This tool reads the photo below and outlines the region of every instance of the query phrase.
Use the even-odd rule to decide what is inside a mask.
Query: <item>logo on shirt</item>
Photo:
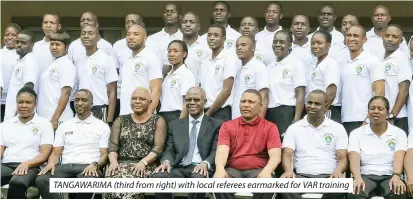
[[[73,133],[73,131],[69,131],[64,133],[66,134],[64,135],[72,135]]]
[[[20,68],[17,68],[15,72],[16,77],[19,73],[20,71]]]
[[[314,80],[317,75],[318,74],[314,71],[311,75],[311,80]]]
[[[331,134],[329,133],[327,133],[323,135],[324,141],[326,145],[330,145],[334,138],[335,137]]]
[[[141,66],[141,64],[140,63],[136,63],[135,66],[134,71],[136,74],[139,70]]]
[[[40,129],[39,127],[35,126],[33,128],[32,126],[32,131],[33,135],[37,135],[39,133]]]
[[[204,51],[200,49],[196,51],[197,56],[200,57],[203,55]]]
[[[52,76],[56,71],[56,68],[54,67],[50,70],[50,74],[48,75]]]
[[[391,65],[390,64],[386,64],[385,69],[386,73],[387,72],[391,69]]]
[[[244,77],[244,83],[249,83],[252,77],[250,74],[246,74]]]
[[[220,69],[220,65],[218,65],[214,67],[214,75],[217,75],[218,74]]]
[[[233,45],[233,41],[231,40],[227,40],[226,43],[228,48],[232,47]]]
[[[288,69],[283,69],[282,72],[282,77],[286,77],[290,72],[290,70]]]
[[[257,54],[256,57],[257,60],[260,61],[262,60],[262,55],[261,54]]]
[[[98,69],[96,65],[93,65],[92,68],[92,74],[95,75]]]
[[[176,80],[172,80],[170,84],[172,88],[173,87],[176,85],[177,81]]]
[[[390,150],[392,151],[396,150],[395,149],[396,142],[395,144],[395,139],[391,138],[393,139],[386,140],[388,141],[386,143]]]
[[[356,70],[357,75],[360,75],[363,69],[362,66],[358,66],[357,65]]]

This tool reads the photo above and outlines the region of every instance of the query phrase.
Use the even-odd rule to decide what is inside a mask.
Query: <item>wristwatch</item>
[[[401,177],[401,173],[399,173],[393,172],[393,176],[396,175],[400,177]]]
[[[97,168],[99,168],[99,163],[97,162],[92,162],[93,165]]]
[[[390,113],[387,118],[388,119],[393,120],[395,117],[393,113]]]
[[[142,162],[146,167],[148,164],[148,162],[143,159],[139,162]]]

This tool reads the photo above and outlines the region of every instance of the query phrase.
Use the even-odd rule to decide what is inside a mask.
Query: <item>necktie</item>
[[[190,138],[189,149],[183,161],[183,164],[186,166],[191,164],[194,153],[196,143],[196,139],[197,129],[196,124],[200,121],[194,120],[190,123],[192,123],[192,128],[190,134]]]

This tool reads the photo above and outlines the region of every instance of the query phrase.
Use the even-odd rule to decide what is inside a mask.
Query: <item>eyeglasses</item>
[[[196,103],[200,102],[200,101],[205,99],[197,98],[185,98],[185,102],[190,103],[192,101],[194,101]]]

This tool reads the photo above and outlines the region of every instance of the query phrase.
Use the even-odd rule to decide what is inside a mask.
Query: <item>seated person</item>
[[[324,113],[327,111],[327,94],[321,90],[314,90],[309,93],[308,100],[306,104],[307,115],[299,121],[293,124],[287,129],[283,142],[282,164],[285,172],[280,178],[339,178],[343,177],[347,167],[347,155],[348,137],[344,127],[340,124],[326,117]],[[337,199],[342,198],[347,194],[343,193],[331,193],[323,195],[322,199]],[[301,194],[297,193],[281,193],[283,199],[302,199]],[[292,158],[294,154],[294,164],[295,172],[292,165]]]
[[[165,121],[162,116],[153,114],[148,111],[152,102],[150,90],[139,86],[132,94],[130,103],[132,111],[132,114],[122,115],[116,119],[112,128],[109,147],[109,157],[110,165],[105,173],[107,178],[146,178],[150,172],[153,172],[156,166],[155,162],[159,155],[163,152],[166,135],[167,126]],[[104,193],[106,199],[119,199],[144,198],[144,193]]]
[[[1,185],[9,184],[7,198],[12,199],[27,199],[26,191],[29,187],[34,185],[38,173],[40,169],[39,166],[45,163],[52,150],[54,135],[52,124],[48,120],[37,115],[35,111],[37,96],[34,90],[27,87],[23,87],[18,92],[16,102],[18,115],[8,119],[0,124],[0,154],[2,159],[1,164]]]
[[[46,167],[40,173],[36,180],[36,184],[43,199],[60,199],[60,193],[50,193],[49,186],[50,178],[92,178],[103,177],[100,170],[104,167],[107,161],[108,151],[108,146],[110,130],[108,125],[102,121],[94,117],[91,111],[93,99],[92,93],[89,90],[81,89],[76,92],[74,104],[76,113],[75,117],[66,121],[58,126],[55,137],[55,141],[53,145],[53,150],[50,156]],[[91,198],[94,193],[78,193],[76,199]],[[61,156],[61,164],[58,165]]]
[[[218,138],[218,133],[222,122],[204,114],[204,107],[206,103],[206,94],[203,88],[197,87],[192,87],[187,92],[185,96],[185,106],[189,112],[189,116],[185,118],[173,121],[169,124],[167,142],[165,151],[161,159],[162,164],[157,168],[152,176],[154,178],[208,178],[212,173],[211,171],[214,165],[215,161],[216,146]],[[170,193],[155,193],[156,199],[172,199],[173,195]],[[205,193],[188,193],[188,199],[204,199]]]
[[[374,196],[380,196],[386,199],[400,199],[405,198],[406,187],[401,178],[403,170],[403,161],[407,145],[406,133],[397,127],[389,123],[386,119],[389,114],[389,102],[384,96],[374,96],[368,103],[368,116],[371,123],[353,130],[350,135],[348,149],[349,153],[350,169],[354,179],[353,187],[354,187],[353,193],[348,196],[349,199],[359,199],[370,198]]]
[[[274,171],[281,160],[281,147],[280,136],[276,125],[258,116],[262,103],[262,97],[259,91],[252,89],[247,89],[242,95],[240,101],[240,109],[241,117],[223,123],[219,133],[218,143],[215,161],[216,167],[215,178],[270,178],[274,177]],[[271,199],[274,193],[253,193],[253,199]],[[216,199],[236,199],[233,193],[215,193]]]

